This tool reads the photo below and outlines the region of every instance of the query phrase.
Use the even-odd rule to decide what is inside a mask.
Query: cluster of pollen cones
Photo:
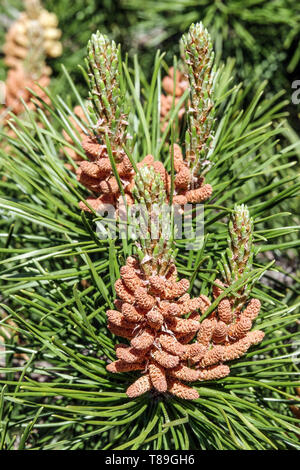
[[[174,167],[176,174],[174,182],[175,192],[173,199],[173,204],[183,205],[189,203],[201,203],[208,199],[212,194],[212,186],[209,184],[204,184],[204,177],[194,176],[190,169],[187,161],[183,159],[181,148],[176,144],[174,144],[172,152],[174,156]]]
[[[42,30],[43,40],[42,46],[45,52],[45,55],[54,58],[60,56],[62,52],[62,46],[59,40],[62,32],[57,28],[58,20],[55,14],[51,13],[46,10],[41,8],[37,2],[28,0],[27,2],[28,6],[28,11],[22,12],[17,21],[12,24],[6,36],[6,40],[3,49],[5,55],[4,62],[10,68],[16,68],[25,61],[29,53],[31,29],[34,21],[41,30]],[[45,67],[45,74],[49,75],[51,71],[50,67]]]
[[[6,107],[16,115],[22,114],[25,110],[24,106],[21,100],[21,97],[31,111],[36,109],[36,104],[32,101],[33,95],[27,88],[29,88],[42,100],[49,105],[50,103],[50,99],[42,89],[38,86],[46,87],[49,85],[50,79],[46,74],[39,78],[39,85],[32,78],[28,76],[23,68],[20,65],[19,67],[9,70],[6,81]]]
[[[90,207],[97,211],[105,204],[111,204],[115,206],[123,201],[118,184],[111,165],[107,150],[106,145],[99,143],[97,138],[80,127],[74,118],[70,115],[69,119],[73,127],[78,132],[78,137],[81,141],[81,146],[85,154],[87,159],[84,159],[75,149],[65,146],[64,150],[74,162],[75,166],[68,164],[64,165],[71,171],[76,171],[76,175],[79,182],[92,192],[93,196],[88,197],[86,200]],[[129,205],[133,203],[132,192],[135,174],[132,166],[126,154],[115,156],[116,166],[126,197],[126,201]],[[83,110],[79,105],[74,108],[74,114],[81,120],[83,124],[87,125],[87,120]],[[74,146],[74,139],[67,132],[63,131],[63,135],[66,141],[70,146]],[[84,210],[90,212],[90,208],[81,201],[78,206]]]
[[[74,161],[77,166],[76,174],[78,181],[93,193],[93,196],[88,197],[86,200],[91,207],[96,211],[100,209],[105,204],[119,205],[123,202],[117,180],[114,175],[108,154],[106,146],[98,142],[96,137],[86,133],[82,129],[71,116],[70,121],[82,140],[81,145],[88,160],[83,159],[76,150],[66,146],[64,149]],[[173,203],[181,206],[188,203],[199,203],[208,199],[212,194],[212,187],[208,184],[204,184],[204,177],[194,177],[182,155],[181,148],[175,143],[170,156],[174,158],[175,175],[174,186]],[[129,159],[125,153],[117,156],[116,168],[125,193],[127,205],[131,205],[134,201],[132,194],[134,183],[135,172]],[[154,160],[153,156],[149,154],[142,161],[137,164],[137,168],[141,168],[144,166],[153,167],[155,171],[161,175],[168,198],[170,197],[171,185],[171,179],[162,162]],[[86,123],[86,118],[81,107],[77,106],[74,110],[75,115]],[[65,140],[71,145],[75,145],[72,137],[63,131]],[[79,204],[80,208],[86,211],[90,211],[89,207],[81,201]],[[71,171],[75,168],[70,164],[65,164]]]
[[[29,88],[43,101],[49,105],[50,101],[47,95],[37,84],[44,88],[48,86],[50,82],[51,68],[45,64],[45,57],[58,57],[62,52],[62,47],[59,39],[61,35],[61,31],[57,28],[58,20],[55,14],[49,12],[42,8],[39,0],[26,0],[25,5],[26,9],[12,25],[6,35],[6,40],[3,49],[5,55],[4,60],[9,69],[5,85],[5,108],[17,115],[24,113],[25,109],[21,99],[24,101],[30,110],[35,110],[37,105],[32,102],[33,96],[27,88]],[[5,111],[3,122],[6,123],[9,118]],[[40,102],[39,106],[43,107]]]
[[[86,199],[88,203],[94,210],[98,210],[105,204],[111,204],[116,207],[118,202],[122,200],[120,189],[112,168],[106,145],[99,143],[97,138],[91,135],[85,135],[81,144],[86,156],[88,160],[77,161],[78,167],[76,171],[77,179],[81,183],[95,195]],[[115,158],[117,171],[122,185],[123,186],[127,204],[133,204],[132,191],[134,184],[134,170],[126,154],[122,154],[119,158]],[[88,211],[90,210],[82,201],[79,205],[81,209]]]
[[[251,345],[260,343],[264,335],[262,331],[251,331],[252,323],[259,313],[260,301],[252,298],[243,312],[233,311],[229,298],[224,298],[219,302],[217,310],[211,313],[204,321],[200,322],[200,313],[204,314],[210,305],[209,299],[203,295],[192,299],[187,292],[190,282],[186,279],[177,280],[176,266],[172,263],[164,276],[152,275],[146,277],[138,260],[130,256],[121,270],[121,278],[116,281],[115,288],[118,297],[115,303],[116,310],[107,310],[108,326],[111,332],[130,341],[129,345],[123,343],[116,345],[117,360],[107,365],[107,371],[114,373],[141,370],[141,376],[127,390],[128,397],[133,398],[152,390],[162,393],[168,392],[183,399],[198,399],[198,391],[185,383],[190,382],[219,379],[228,375],[231,369],[223,363],[238,358],[245,354]],[[214,290],[214,296],[218,297],[225,287],[218,280]]]
[[[163,78],[162,82],[162,86],[165,94],[161,94],[161,106],[160,115],[162,126],[162,132],[167,128],[168,122],[167,120],[170,115],[171,110],[173,105],[176,106],[180,98],[188,87],[189,87],[189,83],[184,76],[184,74],[178,70],[176,72],[176,77],[174,77],[174,68],[170,67],[167,75]],[[185,112],[185,107],[183,106],[178,113],[178,119],[180,120],[183,116]]]

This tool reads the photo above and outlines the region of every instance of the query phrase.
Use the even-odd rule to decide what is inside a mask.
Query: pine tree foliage
[[[92,34],[100,29],[102,33],[106,33],[116,40],[124,39],[128,39],[127,26],[135,20],[126,17],[128,13],[122,6],[119,0],[102,0],[100,6],[98,0],[75,0],[71,3],[67,0],[41,0],[43,7],[54,14],[59,18],[59,27],[62,31],[62,39],[63,53],[60,57],[50,60],[49,63],[54,72],[53,76],[59,80],[52,80],[52,85],[53,89],[60,92],[66,88],[66,84],[61,73],[61,64],[65,65],[79,87],[85,83],[80,70],[77,65],[83,63],[86,52],[86,45]],[[5,34],[13,22],[17,20],[24,9],[24,0],[2,0],[0,7],[0,42],[1,50],[4,43]],[[1,67],[0,72],[0,79],[3,80],[6,75],[6,69]],[[0,52],[0,63],[2,67],[2,58]],[[129,42],[127,48],[131,48]]]
[[[154,0],[149,0],[146,4],[140,0],[122,0],[122,5],[138,17],[139,21],[131,25],[131,35],[139,48],[152,47],[162,43],[167,50],[173,47],[180,32],[184,32],[192,22],[202,21],[209,30],[215,43],[217,59],[231,56],[236,58],[239,78],[246,80],[255,73],[258,77],[270,80],[272,84],[272,89],[280,90],[288,81],[288,75],[296,70],[300,59],[299,37],[300,29],[300,14],[299,3],[295,0],[279,0],[271,1],[265,0],[257,2],[250,1],[231,0],[224,2],[218,2],[191,0],[165,0],[159,3]]]
[[[230,254],[241,240],[246,240],[244,256],[253,243],[259,253],[253,258],[253,266],[227,288],[225,294],[234,296],[256,281],[251,295],[261,301],[262,309],[255,326],[266,334],[263,342],[229,365],[232,373],[221,380],[194,383],[200,398],[189,402],[176,397],[143,395],[129,400],[124,391],[138,376],[136,372],[114,375],[106,370],[107,363],[114,360],[117,338],[107,330],[105,311],[113,308],[115,282],[120,276],[120,268],[134,251],[133,241],[100,239],[97,232],[98,214],[81,212],[77,205],[91,194],[65,166],[67,153],[64,148],[72,148],[85,158],[74,122],[86,130],[83,121],[73,112],[73,104],[80,105],[88,118],[87,91],[82,97],[65,68],[64,75],[72,94],[71,99],[47,90],[51,103],[29,113],[26,122],[16,117],[11,123],[16,139],[2,134],[6,146],[0,150],[0,163],[2,171],[0,208],[2,217],[0,276],[5,347],[5,363],[1,368],[0,444],[2,449],[176,449],[299,449],[299,421],[289,408],[298,403],[294,388],[299,386],[299,368],[295,359],[298,333],[296,323],[299,313],[299,273],[287,272],[273,261],[299,246],[299,220],[289,212],[294,200],[299,194],[300,184],[298,175],[285,172],[293,166],[297,143],[284,148],[281,139],[283,134],[284,104],[279,93],[271,101],[263,98],[265,83],[259,85],[251,100],[249,89],[233,84],[234,62],[230,60],[215,71],[215,137],[210,153],[211,167],[205,178],[213,188],[213,196],[205,204],[205,235],[201,249],[187,251],[188,239],[175,240],[178,276],[190,279],[190,293],[195,296],[208,294],[220,273],[220,263],[236,272]],[[163,55],[158,52],[153,65],[153,75],[148,83],[136,57],[132,65],[125,61],[119,69],[120,79],[127,87],[126,99],[131,111],[128,128],[134,146],[126,151],[135,166],[149,153],[163,163],[174,179],[171,147],[176,141],[184,148],[186,121],[179,123],[177,115],[183,103],[188,110],[188,92],[173,106],[167,127],[162,132],[159,111]],[[228,221],[240,227],[240,217],[250,220],[243,204],[247,204],[254,228],[254,237],[251,241],[246,227],[237,241],[230,226],[230,245],[226,260],[223,255],[228,245]],[[202,317],[201,321],[217,307],[220,297]],[[62,131],[74,138],[72,145],[66,140]],[[237,220],[235,204],[242,207]],[[174,59],[175,72],[179,63]]]

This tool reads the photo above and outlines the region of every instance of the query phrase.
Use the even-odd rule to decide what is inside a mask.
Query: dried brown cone
[[[186,292],[189,287],[189,283],[185,278],[177,282],[175,277],[176,267],[171,263],[164,274],[159,276],[155,274],[147,275],[136,258],[128,257],[126,265],[121,268],[121,278],[116,281],[115,288],[118,298],[115,304],[117,310],[108,310],[107,314],[110,330],[119,335],[130,339],[130,346],[122,343],[116,346],[117,360],[107,366],[108,370],[113,373],[134,370],[135,365],[144,374],[126,390],[129,397],[136,397],[151,389],[161,393],[169,392],[182,398],[193,399],[198,398],[198,392],[182,382],[195,382],[200,376],[199,371],[193,366],[195,359],[203,356],[206,350],[204,346],[182,344],[181,337],[190,335],[190,339],[194,338],[200,326],[197,310],[203,307],[203,299],[191,299]],[[182,309],[189,311],[185,304],[192,304],[193,312],[189,319],[182,316]]]

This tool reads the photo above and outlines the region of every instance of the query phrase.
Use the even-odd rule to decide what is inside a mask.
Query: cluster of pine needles
[[[59,93],[55,87],[32,89],[30,102],[22,101],[23,112],[6,119],[1,132],[0,152],[1,182],[0,286],[1,298],[0,345],[0,449],[66,450],[87,449],[178,450],[193,449],[244,450],[299,449],[299,322],[300,288],[299,267],[293,261],[299,244],[299,217],[296,211],[300,185],[295,165],[299,150],[299,142],[287,142],[285,102],[280,92],[267,99],[263,93],[268,83],[262,81],[254,88],[237,83],[234,60],[216,61],[208,31],[198,22],[181,38],[182,57],[174,56],[167,80],[165,54],[157,50],[149,77],[136,55],[132,61],[105,35],[97,33],[90,39],[85,67],[80,66],[86,83],[77,86],[72,77],[73,69],[62,66],[61,74],[69,92]],[[134,312],[146,316],[154,331],[167,325],[170,330],[163,332],[185,345],[201,343],[204,336],[199,327],[207,320],[223,319],[221,327],[209,340],[220,349],[246,335],[252,324],[237,332],[221,311],[221,304],[238,313],[254,299],[262,307],[253,324],[256,339],[239,355],[228,356],[229,367],[223,365],[225,355],[218,358],[223,374],[212,376],[207,356],[189,370],[197,371],[191,394],[185,396],[175,379],[178,370],[172,366],[156,383],[150,368],[159,356],[156,351],[143,361],[143,371],[132,367],[115,369],[116,349],[124,320],[121,316],[124,287],[120,286],[120,278],[124,279],[126,260],[145,272],[138,271],[144,287],[172,268],[185,287],[181,294],[203,303],[209,297],[211,302],[186,321],[198,331],[198,339],[186,338],[174,318],[163,321],[162,316],[143,312]],[[149,208],[157,199],[172,207],[191,202],[203,202],[204,234],[198,247],[192,238],[179,238],[174,234],[167,243],[161,235],[155,243],[146,236],[135,240],[128,238],[101,238],[96,226],[103,220],[97,211],[107,200],[114,205],[123,200],[125,209],[134,202],[141,202]],[[139,393],[131,386],[149,371],[148,386]],[[128,326],[127,344],[118,349],[127,349],[130,341],[137,347],[139,338]],[[161,104],[169,93],[168,108],[162,117]]]

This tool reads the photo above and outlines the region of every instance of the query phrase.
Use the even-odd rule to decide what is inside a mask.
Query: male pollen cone
[[[233,308],[229,298],[224,298],[220,301],[216,310],[200,323],[199,311],[203,314],[210,305],[210,301],[204,294],[197,298],[191,298],[187,292],[190,283],[186,279],[176,280],[177,274],[175,265],[171,263],[165,275],[146,275],[135,257],[129,257],[120,271],[122,277],[116,281],[115,286],[118,298],[115,302],[116,310],[107,310],[108,324],[110,331],[129,340],[130,344],[121,343],[116,345],[117,360],[107,365],[107,370],[112,373],[138,371],[142,374],[127,390],[128,397],[135,398],[150,390],[155,390],[160,393],[170,393],[184,399],[197,399],[199,395],[197,390],[186,384],[186,382],[217,380],[225,377],[230,373],[230,369],[224,362],[235,360],[245,354],[251,346],[263,340],[264,332],[257,330],[251,331],[252,323],[259,313],[260,303],[258,299],[250,299],[243,311]],[[226,287],[217,279],[213,291],[216,299]]]
[[[259,330],[250,331],[252,327],[253,322],[258,315],[260,310],[260,301],[257,299],[251,299],[247,304],[243,311],[239,308],[234,308],[234,298],[223,297],[218,304],[217,310],[212,312],[201,323],[197,336],[197,343],[206,349],[206,351],[199,360],[197,367],[200,372],[200,380],[215,380],[228,375],[231,372],[228,366],[223,365],[224,362],[231,361],[239,358],[245,354],[251,346],[260,343],[264,337],[264,333]],[[217,299],[228,286],[225,285],[217,278],[213,286],[213,293],[214,299]]]
[[[200,380],[208,380],[209,374],[214,378],[220,378],[222,370],[227,376],[227,367],[221,368],[211,372],[211,360],[206,370],[203,366],[200,373],[199,365],[209,351],[209,347],[198,343],[186,344],[195,338],[200,327],[198,309],[203,313],[210,303],[204,295],[198,298],[191,299],[188,293],[189,283],[187,279],[176,280],[177,274],[175,265],[171,263],[165,275],[145,274],[136,258],[130,256],[120,271],[121,278],[116,281],[115,288],[118,298],[115,302],[116,310],[107,310],[108,324],[110,331],[129,340],[130,344],[121,343],[116,345],[116,352],[117,360],[107,365],[107,370],[112,373],[120,373],[140,370],[142,375],[127,389],[127,397],[134,398],[150,390],[155,390],[160,393],[168,392],[181,398],[190,399],[198,398],[198,392],[185,383]],[[184,317],[190,315],[189,319]]]
[[[195,177],[189,168],[188,161],[183,159],[182,150],[178,144],[174,144],[170,151],[170,156],[174,158],[174,167],[176,175],[174,181],[174,186],[173,203],[180,205],[202,203],[211,197],[212,193],[212,186],[208,184],[204,184],[205,182],[204,177]]]
[[[33,99],[37,103],[37,101],[27,88],[29,88],[43,101],[49,105],[50,103],[50,99],[42,89],[38,85],[35,80],[28,76],[24,68],[20,65],[17,67],[8,71],[6,82],[6,107],[17,116],[25,112],[25,108],[21,100],[22,98],[30,110],[36,110],[37,106],[32,100]],[[43,87],[47,87],[50,81],[49,77],[46,75],[42,75],[37,82]],[[37,104],[42,107],[42,101]],[[5,119],[8,120],[9,116]]]
[[[84,137],[81,144],[87,158],[86,161],[72,149],[65,147],[65,149],[78,166],[76,172],[77,180],[94,194],[88,198],[87,201],[95,211],[105,208],[105,204],[112,204],[116,209],[123,199],[111,165],[106,146],[98,140],[96,136],[86,135],[73,120],[72,122],[75,128]],[[198,203],[203,202],[211,196],[212,192],[212,187],[208,184],[204,184],[204,178],[194,178],[183,160],[180,147],[174,143],[174,160],[180,153],[181,163],[175,165],[175,170],[178,171],[174,183],[174,187],[173,204],[182,205],[189,203]],[[122,184],[128,205],[134,204],[134,199],[132,194],[135,183],[134,179],[135,172],[126,154],[120,153],[116,164],[116,168]],[[146,155],[142,161],[137,164],[138,169],[146,166],[152,167],[156,173],[160,174],[167,194],[166,204],[170,198],[171,178],[161,162],[155,161],[153,155]],[[91,212],[88,206],[81,201],[79,204],[80,209]],[[64,137],[70,145],[74,145],[71,137],[64,133]],[[153,287],[155,290],[155,285],[156,279],[153,279]],[[67,166],[71,169],[70,165]]]

